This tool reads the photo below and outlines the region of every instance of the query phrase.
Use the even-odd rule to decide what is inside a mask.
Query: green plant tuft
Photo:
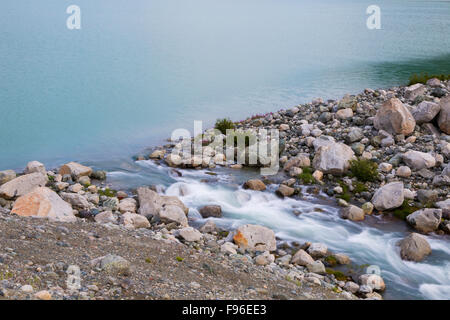
[[[409,79],[409,85],[411,85],[419,83],[426,84],[427,81],[433,78],[436,78],[442,81],[449,80],[450,80],[450,74],[446,75],[445,74],[437,75],[429,75],[429,74],[425,72],[426,73],[415,74],[411,75]]]
[[[226,130],[229,129],[234,129],[235,127],[234,123],[228,118],[223,118],[225,119],[218,119],[215,124],[215,129],[221,130],[222,134],[226,134]]]
[[[312,171],[310,167],[305,167],[302,169],[303,171],[299,176],[298,174],[298,179],[303,180],[301,181],[305,184],[313,184],[315,181],[314,177],[312,175]]]
[[[397,218],[402,220],[406,220],[406,217],[412,213],[420,209],[420,208],[410,204],[408,201],[409,200],[404,200],[404,201],[401,206],[393,211],[393,215]]]
[[[366,159],[359,159],[355,160],[350,161],[350,170],[351,174],[359,180],[363,182],[371,182],[375,181],[378,177],[378,170],[377,172],[378,165],[374,162],[370,160]]]

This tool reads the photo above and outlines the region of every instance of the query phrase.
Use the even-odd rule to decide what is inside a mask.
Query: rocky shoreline
[[[220,230],[211,219],[197,230],[190,225],[189,209],[178,197],[162,195],[155,187],[142,186],[131,192],[111,190],[105,182],[107,174],[74,162],[69,163],[49,172],[42,163],[32,160],[21,174],[8,170],[0,172],[0,243],[0,297],[12,299],[243,299],[381,299],[386,286],[380,275],[363,272],[353,277],[335,269],[349,264],[352,258],[338,252],[332,252],[322,243],[306,243],[293,247],[280,246],[272,230],[259,225],[244,225],[235,230]],[[446,238],[450,232],[450,83],[432,79],[425,84],[381,90],[368,89],[356,96],[346,96],[338,101],[317,99],[307,104],[265,115],[253,117],[235,124],[237,132],[263,128],[280,130],[280,174],[248,180],[242,188],[263,192],[268,184],[278,184],[276,194],[281,197],[301,197],[301,186],[308,185],[309,192],[316,193],[323,191],[334,197],[341,208],[341,217],[359,223],[368,215],[393,215],[411,226],[411,234],[399,243],[401,259],[419,262],[432,253],[427,240],[421,234],[434,233]],[[197,169],[206,168],[213,171],[216,165],[238,169],[246,166],[237,163],[209,145],[219,133],[207,129],[201,141],[204,146],[202,160],[179,166],[173,162],[173,152],[180,146],[176,141],[156,148],[136,160],[150,159],[159,165],[170,166],[175,174],[182,175],[177,167]],[[66,282],[71,265],[79,265],[81,285],[74,289]],[[203,217],[222,217],[221,206],[209,205],[198,210]],[[156,276],[164,280],[155,285]],[[237,274],[240,281],[232,281]],[[178,286],[170,286],[176,279]],[[43,220],[29,217],[48,218]]]

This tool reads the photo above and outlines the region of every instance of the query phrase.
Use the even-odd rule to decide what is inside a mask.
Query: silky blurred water
[[[202,120],[209,126],[220,116],[239,120],[253,114],[288,108],[316,97],[338,98],[347,92],[355,93],[367,87],[378,88],[405,83],[412,72],[450,72],[450,1],[434,1],[380,0],[382,30],[368,30],[366,26],[366,9],[373,1],[242,0],[135,0],[131,2],[115,0],[19,0],[2,0],[0,6],[0,169],[21,169],[29,160],[39,160],[48,165],[56,165],[67,160],[106,160],[119,157],[127,158],[142,147],[159,143],[176,128],[183,127],[192,130],[193,120]],[[66,25],[66,8],[73,3],[81,7],[81,30],[67,30]]]

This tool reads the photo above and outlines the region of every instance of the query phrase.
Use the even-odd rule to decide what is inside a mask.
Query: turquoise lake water
[[[51,0],[2,0],[0,7],[0,169],[21,169],[29,160],[39,160],[49,165],[56,165],[67,160],[108,160],[112,157],[128,157],[143,147],[159,143],[176,128],[182,127],[192,131],[193,120],[204,120],[205,126],[213,124],[216,118],[228,116],[237,121],[253,114],[288,108],[316,97],[337,98],[348,92],[355,93],[367,87],[378,88],[405,83],[412,71],[450,72],[450,1],[376,1],[381,9],[381,30],[369,30],[366,26],[366,9],[374,1],[234,0],[197,0],[188,2],[176,0],[135,0],[131,2],[108,0],[79,0],[73,1]],[[76,3],[81,9],[81,30],[67,30],[66,25],[66,7]]]
[[[450,73],[450,1],[379,0],[375,2],[381,9],[381,30],[368,30],[366,9],[374,1],[238,0],[135,0],[131,1],[105,0],[1,0],[0,6],[0,169],[22,170],[28,161],[38,160],[53,168],[67,161],[77,161],[108,171],[108,183],[117,189],[127,190],[142,185],[157,184],[167,188],[166,194],[179,196],[191,208],[190,215],[202,222],[196,209],[205,204],[220,204],[225,216],[215,223],[231,229],[242,223],[262,224],[271,228],[285,241],[317,241],[326,243],[331,250],[348,254],[355,264],[374,264],[380,267],[387,286],[384,298],[427,299],[448,299],[450,295],[450,249],[448,236],[426,236],[434,253],[421,263],[406,262],[400,259],[396,243],[411,231],[406,224],[388,222],[378,217],[371,217],[369,222],[357,223],[341,219],[334,202],[318,204],[314,197],[305,200],[279,199],[271,191],[260,193],[239,189],[246,174],[221,172],[218,177],[220,183],[199,183],[210,176],[201,170],[183,171],[183,177],[172,177],[166,168],[156,166],[150,161],[132,161],[131,156],[146,147],[162,144],[175,128],[185,128],[193,132],[193,120],[204,120],[204,127],[211,126],[219,116],[240,120],[252,115],[289,108],[317,97],[338,99],[346,93],[357,93],[365,88],[384,88],[407,83],[412,72]],[[74,3],[81,8],[81,30],[68,30],[66,8]],[[298,218],[291,212],[295,209],[304,212]],[[181,187],[189,193],[180,195]]]

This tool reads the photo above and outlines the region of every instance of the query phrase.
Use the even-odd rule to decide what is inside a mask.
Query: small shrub
[[[427,73],[422,73],[418,74],[415,74],[411,75],[409,81],[409,85],[411,85],[419,83],[426,84],[426,83],[429,79],[436,78],[442,81],[449,80],[450,80],[450,74],[446,75],[445,74],[437,75],[430,75]]]
[[[184,258],[177,256],[176,259],[178,262],[182,262],[184,259]]]
[[[305,167],[304,166],[303,171],[299,176],[298,174],[298,179],[303,180],[301,181],[305,184],[313,184],[315,181],[314,177],[312,175],[312,171],[310,167]]]
[[[367,187],[364,183],[360,182],[356,182],[354,186],[354,193],[360,193],[366,191],[367,191]]]
[[[350,163],[350,170],[351,174],[359,180],[363,182],[371,182],[375,181],[378,177],[378,170],[377,172],[378,165],[374,162],[370,160],[364,159],[360,159],[356,160],[352,160]]]
[[[229,129],[234,129],[235,127],[234,123],[228,118],[223,118],[225,119],[218,119],[215,124],[215,129],[221,130],[222,134],[226,134],[226,130]]]
[[[351,193],[349,192],[349,188],[342,180],[338,181],[338,182],[341,187],[343,191],[342,194],[335,196],[338,198],[345,200],[347,202],[349,202],[351,198]]]
[[[151,263],[152,262],[150,258],[146,258],[145,261],[147,263]]]

